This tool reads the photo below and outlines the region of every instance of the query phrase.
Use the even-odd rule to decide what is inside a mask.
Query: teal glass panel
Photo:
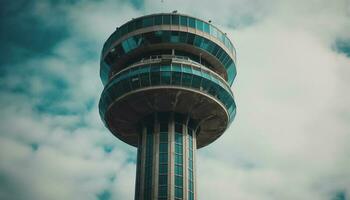
[[[182,188],[175,187],[175,197],[178,198],[182,198],[183,194],[183,192]]]
[[[135,21],[133,21],[129,23],[128,26],[128,33],[129,33],[135,30],[136,26],[136,25]]]
[[[196,20],[196,29],[201,30],[199,31],[203,31],[203,21],[199,20]]]
[[[139,29],[142,28],[142,19],[137,19],[135,22],[135,29]]]
[[[168,182],[167,176],[168,175],[159,175],[159,185],[167,185],[167,180]]]
[[[188,26],[188,17],[186,16],[180,16],[180,24],[183,26]]]
[[[194,88],[199,89],[201,84],[201,80],[202,78],[197,76],[193,76],[192,81],[192,85],[191,83],[192,88]]]
[[[181,165],[175,165],[175,174],[177,175],[181,175],[182,177],[183,173],[183,169]]]
[[[120,31],[121,35],[125,35],[127,32],[127,27],[128,26],[124,25],[120,27]]]
[[[178,25],[179,23],[179,15],[172,15],[172,24],[174,25]]]
[[[154,24],[153,20],[154,20],[153,16],[148,16],[150,17],[143,18],[142,22],[142,26],[144,27],[148,27],[153,25]]]
[[[150,80],[149,73],[144,73],[140,74],[141,83],[141,87],[146,87],[150,85]]]
[[[159,151],[160,153],[165,152],[167,152],[168,148],[168,144],[166,143],[160,143],[159,146]]]
[[[168,159],[168,154],[166,153],[160,153],[159,156],[159,162],[162,163],[167,163]],[[166,149],[165,151],[167,151]]]
[[[182,76],[182,86],[189,87],[191,86],[192,78],[192,74],[183,73]]]
[[[167,195],[167,186],[160,186],[158,192],[158,196],[162,197],[166,197]]]
[[[182,71],[186,73],[192,74],[192,70],[191,66],[187,65],[183,65],[183,69],[182,67],[183,70]]]
[[[209,24],[205,23],[203,23],[203,31],[209,34],[210,34],[210,29],[209,26],[210,28]]]
[[[211,29],[211,33],[210,34],[215,37],[217,37],[217,34],[218,30],[216,28],[212,26]]]
[[[175,176],[175,186],[178,186],[182,187],[183,183],[183,177],[181,176]]]
[[[181,164],[182,166],[183,158],[182,160],[182,155],[179,155],[175,154],[175,163],[177,164]]]
[[[187,35],[189,35],[185,32],[179,32],[179,42],[183,43],[187,43]]]
[[[205,38],[201,37],[195,36],[194,43],[195,46],[200,47],[202,46],[203,40]]]
[[[156,86],[154,85],[159,85],[160,83],[160,72],[155,72],[151,73],[151,85]]]
[[[161,25],[162,23],[162,15],[159,15],[155,16],[155,25]]]
[[[171,33],[170,41],[174,43],[178,43],[180,40],[179,32],[175,31]]]
[[[160,69],[160,71],[171,71],[171,66],[169,65],[165,65],[167,66],[162,66]]]
[[[181,77],[182,73],[178,72],[172,72],[171,79],[171,83],[174,85],[181,85]]]
[[[170,23],[171,19],[170,15],[163,15],[163,24],[172,24]]]
[[[182,72],[182,68],[180,64],[172,64],[172,71],[178,72]]]
[[[167,174],[168,170],[168,165],[166,164],[160,164],[159,167],[159,173],[162,174]]]
[[[175,153],[182,154],[183,152],[183,150],[182,145],[176,144],[175,145]]]
[[[188,19],[189,27],[196,28],[195,25],[196,27],[195,20],[195,19],[190,17]]]
[[[191,181],[189,181],[189,190],[192,191],[193,191],[193,182]]]
[[[171,80],[171,72],[169,71],[164,71],[166,72],[161,72],[161,84],[166,84],[166,85],[170,84]]]
[[[121,44],[123,49],[126,53],[130,51],[130,48],[128,43],[127,40],[124,40]]]

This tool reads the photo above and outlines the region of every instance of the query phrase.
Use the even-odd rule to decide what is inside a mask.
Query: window
[[[159,149],[160,153],[165,152],[167,152],[168,147],[167,143],[160,143],[160,148]]]
[[[161,84],[170,84],[171,78],[171,72],[169,71],[165,71],[167,72],[161,72]]]
[[[170,41],[174,43],[178,43],[180,40],[179,36],[179,32],[177,31],[173,31],[171,34]]]
[[[195,28],[195,19],[193,18],[189,18],[189,26],[193,28]]]
[[[142,25],[142,27],[148,27],[153,25],[153,19],[155,19],[151,16],[149,17],[143,18]]]
[[[177,198],[181,198],[182,200],[183,194],[183,190],[181,189],[183,188],[175,187],[175,197]]]
[[[172,85],[180,85],[181,83],[181,74],[183,73],[179,72],[172,72],[171,81]]]
[[[167,195],[167,186],[159,186],[158,193],[159,193],[158,196],[160,197],[166,197]],[[163,198],[165,199],[167,198]]]
[[[159,185],[167,185],[167,175],[160,175],[159,178]]]
[[[159,15],[155,16],[155,25],[161,25],[162,23],[162,15]]]
[[[205,23],[203,23],[203,31],[209,34],[210,34],[210,31],[209,24]]]
[[[188,17],[184,16],[180,16],[180,24],[183,26],[188,26],[188,22],[186,21],[188,21]]]
[[[192,78],[192,74],[184,73],[182,75],[182,86],[189,87],[191,86]]]
[[[178,25],[179,23],[179,15],[172,15],[172,24],[174,25]]]
[[[203,31],[203,22],[200,20],[196,20],[196,28],[201,31]]]
[[[163,24],[171,24],[170,21],[171,17],[170,19],[170,15],[164,15],[163,18]]]

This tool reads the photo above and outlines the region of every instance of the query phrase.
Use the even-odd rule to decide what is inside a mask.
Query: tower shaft
[[[136,181],[135,200],[175,200],[179,199],[188,200],[192,200],[196,199],[195,157],[196,141],[196,130],[190,126],[187,119],[176,114],[169,113],[161,115],[154,115],[145,120],[148,123],[144,123],[141,127],[139,141],[137,165],[137,174]]]

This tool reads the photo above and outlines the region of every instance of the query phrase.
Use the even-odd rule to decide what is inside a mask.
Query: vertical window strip
[[[162,200],[167,198],[168,194],[168,123],[160,123],[159,144],[159,167],[158,188],[158,200]]]
[[[140,178],[141,172],[141,161],[142,145],[142,134],[140,134],[139,139],[139,143],[137,151],[137,162],[136,179],[136,183],[135,196],[135,200],[139,200],[140,199],[139,195],[140,193],[139,189],[140,191],[140,180],[141,176]]]
[[[194,200],[194,187],[193,170],[193,133],[192,129],[189,128],[187,129],[188,133],[188,147],[189,151],[188,164],[189,162],[188,169],[188,199],[190,200]]]
[[[183,149],[182,151],[183,145],[183,137],[182,124],[176,123],[175,124],[175,170],[175,199],[183,199]]]
[[[153,128],[152,126],[148,126],[147,128],[146,141],[146,157],[145,162],[144,189],[144,199],[147,200],[151,200],[152,188],[152,169],[153,155],[152,157],[153,151]]]

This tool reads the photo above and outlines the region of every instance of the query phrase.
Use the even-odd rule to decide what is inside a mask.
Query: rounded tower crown
[[[101,58],[100,76],[105,87],[102,93],[99,105],[100,115],[105,124],[114,135],[130,145],[137,146],[138,126],[150,115],[157,112],[173,112],[187,116],[189,125],[197,130],[197,138],[198,148],[205,146],[217,139],[226,129],[232,121],[237,111],[232,92],[230,88],[236,75],[235,61],[236,57],[235,49],[226,35],[210,23],[185,15],[174,13],[166,14],[156,14],[145,16],[131,20],[120,27],[108,38],[103,47]]]

